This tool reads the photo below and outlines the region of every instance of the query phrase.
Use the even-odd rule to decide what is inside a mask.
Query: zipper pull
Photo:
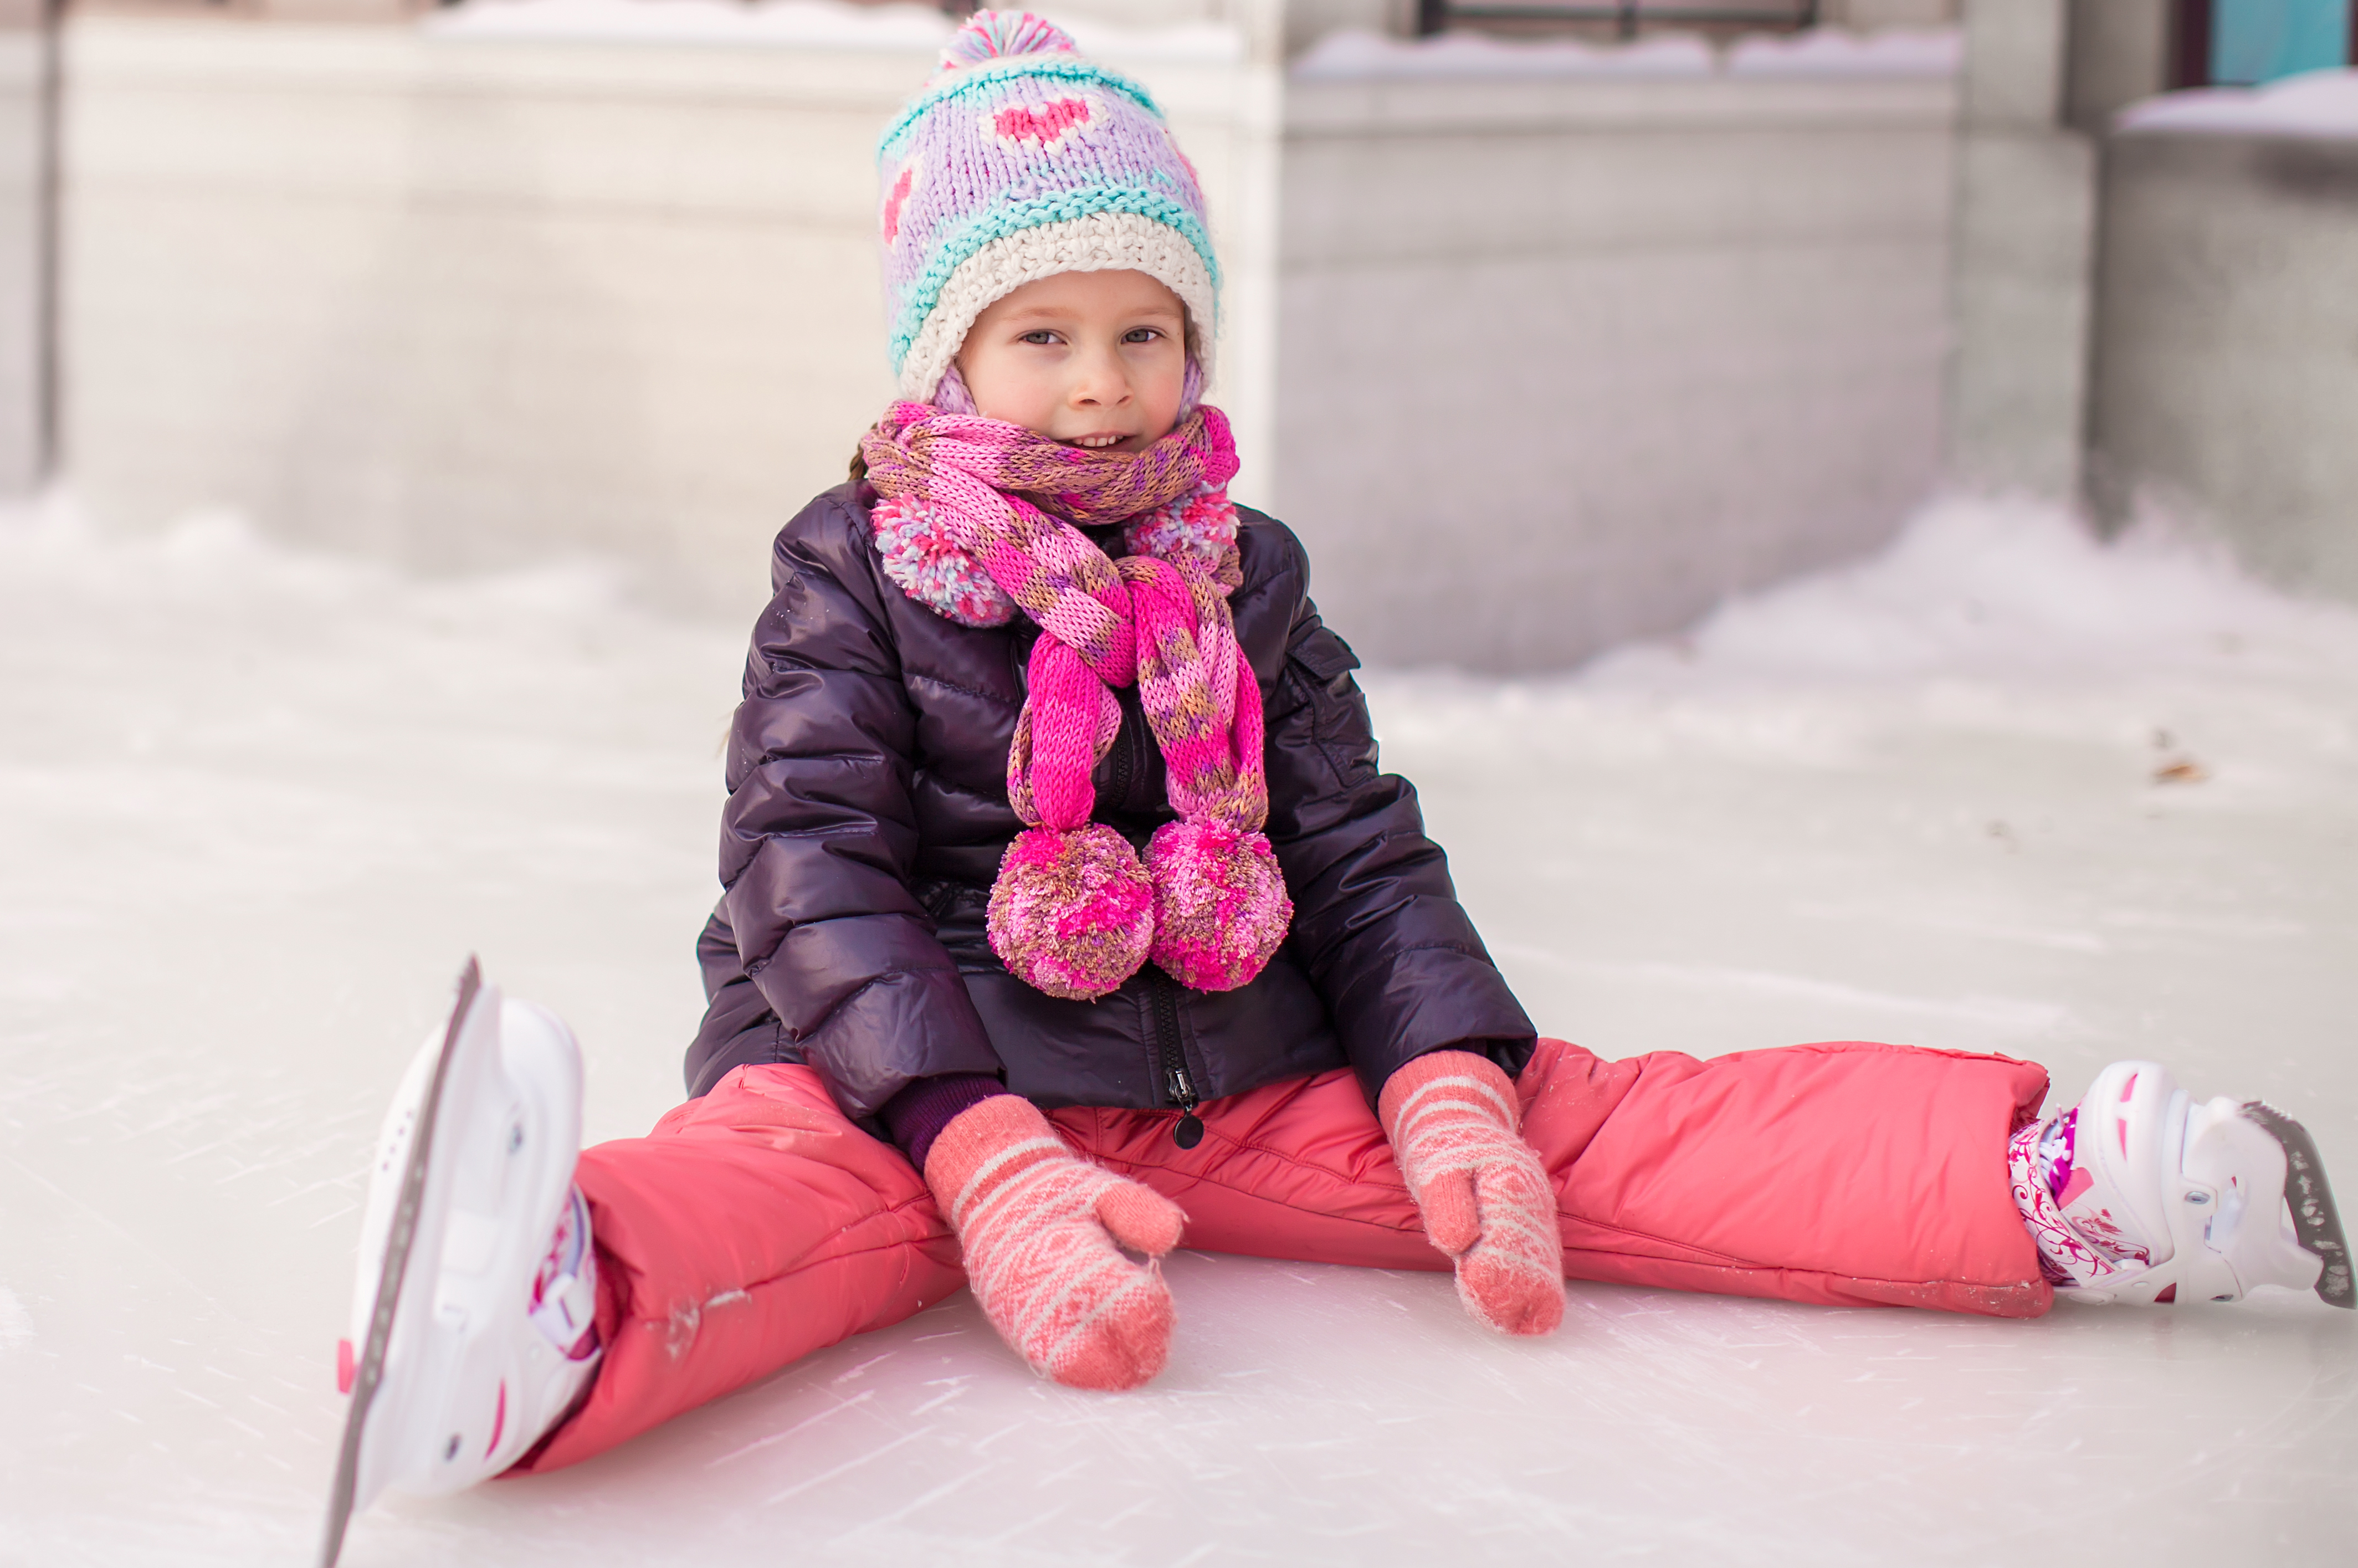
[[[1171,1098],[1178,1104],[1183,1113],[1174,1129],[1174,1142],[1183,1150],[1191,1150],[1200,1143],[1204,1131],[1204,1123],[1195,1113],[1198,1101],[1184,1066],[1174,1066],[1167,1076]]]

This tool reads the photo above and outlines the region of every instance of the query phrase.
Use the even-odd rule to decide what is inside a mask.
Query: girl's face
[[[1139,452],[1170,431],[1177,419],[1185,377],[1185,310],[1170,288],[1141,272],[1124,270],[1065,273],[1023,285],[983,311],[968,333],[957,359],[958,370],[979,412],[1077,448],[1113,452]]]

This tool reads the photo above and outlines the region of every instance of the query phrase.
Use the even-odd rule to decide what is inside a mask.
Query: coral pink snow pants
[[[2041,1067],[2005,1058],[1861,1043],[1803,1045],[1704,1060],[1665,1052],[1612,1063],[1559,1041],[1543,1040],[1519,1084],[1527,1132],[1554,1180],[1570,1277],[1827,1303],[1916,1305],[2007,1316],[2037,1316],[2052,1302],[2009,1188],[2006,1140],[2038,1110],[2048,1083]],[[576,1178],[590,1204],[599,1259],[604,1361],[587,1403],[517,1470],[544,1471],[580,1461],[847,1336],[895,1323],[962,1288],[958,1249],[922,1180],[899,1152],[849,1122],[807,1067],[738,1068],[707,1096],[667,1113],[649,1134],[586,1150]],[[1175,1199],[1190,1216],[1184,1245],[1202,1250],[1398,1269],[1444,1270],[1449,1262],[1427,1242],[1379,1128],[1352,1074],[1335,1072],[1267,1087],[1201,1107],[1206,1136],[1190,1151],[1172,1140],[1176,1113],[1064,1108],[1051,1119],[1076,1150]]]

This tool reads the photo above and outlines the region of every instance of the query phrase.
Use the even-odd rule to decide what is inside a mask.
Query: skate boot
[[[455,1490],[493,1476],[516,1461],[575,1406],[592,1379],[600,1350],[594,1325],[595,1262],[586,1206],[571,1182],[581,1134],[581,1072],[578,1048],[564,1024],[544,1011],[481,985],[471,960],[449,1022],[421,1045],[394,1098],[380,1135],[362,1226],[352,1339],[339,1345],[339,1386],[351,1396],[321,1563],[333,1564],[348,1519],[389,1487],[428,1494]]]
[[[2314,1142],[2301,1125],[2263,1103],[2221,1098],[2196,1103],[2162,1066],[2130,1060],[2105,1068],[2077,1108],[2017,1133],[2010,1152],[2015,1194],[2059,1296],[2085,1303],[2165,1303],[2181,1300],[2234,1302],[2262,1283],[2312,1290],[2333,1306],[2358,1306],[2346,1241]]]

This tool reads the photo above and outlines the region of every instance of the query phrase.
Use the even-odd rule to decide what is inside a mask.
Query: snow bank
[[[836,0],[470,0],[461,5],[431,12],[419,22],[423,29],[437,36],[474,38],[644,41],[854,49],[934,49],[943,46],[954,27],[937,8],[915,5],[858,5]]]
[[[1608,687],[1676,672],[1682,681],[1823,678],[1877,680],[2045,670],[2113,673],[2233,661],[2242,667],[2324,664],[2358,672],[2358,609],[2291,596],[2247,577],[2220,543],[2149,523],[2107,541],[2060,509],[2032,502],[1950,498],[1928,505],[1877,556],[1730,600],[1684,635],[1629,644],[1599,656],[1570,681]],[[261,537],[241,516],[221,511],[193,514],[157,535],[113,536],[86,525],[67,499],[35,508],[0,508],[0,575],[73,592],[220,602],[300,600],[322,608],[353,603],[426,620],[461,618],[488,626],[513,620],[518,635],[554,622],[691,630],[633,601],[622,566],[582,557],[460,579],[423,579],[362,558],[302,552]]]
[[[1589,678],[1601,683],[1655,678],[1675,669],[1682,679],[1826,677],[1877,679],[2028,671],[2115,672],[2267,660],[2280,665],[2323,662],[2358,671],[2358,610],[2289,598],[2243,575],[2223,546],[2150,525],[2105,542],[2058,509],[2027,503],[1951,499],[1927,507],[1878,557],[1726,603],[1686,638],[1611,653],[1590,666]]]
[[[2053,506],[2010,501],[1946,500],[1926,506],[1883,552],[1731,600],[1685,633],[1623,645],[1563,676],[1500,680],[1438,671],[1369,671],[1366,678],[1389,762],[1430,791],[1446,773],[1574,774],[1681,755],[1806,772],[1866,766],[1894,738],[1951,727],[2041,745],[2098,741],[2128,757],[2190,733],[2216,734],[2252,696],[2305,715],[2289,726],[2301,734],[2270,767],[2306,784],[2358,759],[2358,608],[2296,599],[2245,577],[2222,546],[2150,526],[2102,541]],[[1450,825],[1472,845],[1492,830],[1476,820]]]
[[[1471,33],[1446,33],[1428,38],[1401,39],[1354,29],[1330,34],[1303,54],[1292,69],[1296,79],[1314,81],[1528,77],[1567,78],[1619,77],[1651,78],[1702,78],[1714,73],[1713,51],[1700,38],[1685,36],[1660,37],[1625,46],[1595,46],[1570,39],[1516,43]]]
[[[200,612],[226,629],[256,613],[312,617],[363,614],[377,629],[434,643],[457,625],[501,644],[526,643],[553,631],[621,633],[644,637],[709,637],[638,602],[629,593],[630,570],[622,563],[585,557],[560,558],[516,569],[444,579],[423,578],[368,558],[298,549],[265,537],[243,516],[227,510],[195,511],[153,535],[116,535],[89,524],[67,494],[34,506],[0,506],[0,579],[116,607],[152,606],[177,613]]]
[[[1402,79],[1581,78],[1698,79],[1720,73],[1743,78],[1935,78],[1953,75],[1962,61],[1962,36],[1953,28],[1858,34],[1830,27],[1791,35],[1755,35],[1743,38],[1721,59],[1700,37],[1664,35],[1625,45],[1595,45],[1574,39],[1509,41],[1473,33],[1446,33],[1429,38],[1401,39],[1353,29],[1331,34],[1304,54],[1293,69],[1297,79],[1318,81]]]
[[[1725,58],[1727,75],[1742,77],[1809,77],[1945,78],[1958,73],[1963,59],[1962,30],[1956,28],[1892,29],[1867,34],[1822,27],[1790,35],[1755,34],[1739,38]]]
[[[862,5],[838,0],[476,0],[428,13],[418,25],[438,38],[625,42],[826,49],[931,52],[942,49],[956,27],[937,7],[913,4]],[[1051,6],[1043,13],[1066,28],[1087,52],[1122,58],[1223,64],[1243,59],[1244,40],[1237,27],[1204,23],[1153,29],[1127,28],[1098,20],[1061,18]]]
[[[2309,71],[2256,88],[2203,88],[2162,94],[2127,106],[2115,118],[2115,130],[2124,134],[2150,133],[2276,135],[2338,139],[2358,138],[2358,69]]]

